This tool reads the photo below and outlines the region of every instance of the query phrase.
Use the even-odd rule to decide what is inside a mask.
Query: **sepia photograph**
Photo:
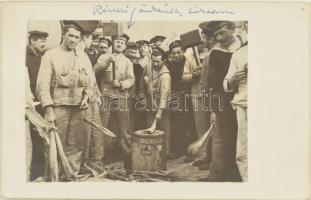
[[[0,199],[139,199],[275,199],[282,200],[310,198],[310,123],[310,93],[310,21],[310,5],[302,2],[245,2],[177,1],[129,1],[125,0],[111,1],[5,1],[1,3],[0,41],[1,53],[0,87],[1,92],[0,177]]]
[[[26,94],[25,117],[25,153],[26,181],[31,182],[158,182],[248,182],[248,84],[248,21],[217,20],[203,21],[137,21],[134,26],[125,21],[101,20],[67,20],[29,20],[25,37],[25,80]]]

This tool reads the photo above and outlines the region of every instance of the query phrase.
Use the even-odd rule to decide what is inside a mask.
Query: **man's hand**
[[[215,112],[211,112],[210,119],[210,123],[212,123],[216,124],[217,118],[216,113]]]
[[[89,104],[88,106],[88,96],[86,95],[85,94],[82,100],[80,105],[80,109],[84,110],[88,108]]]
[[[87,100],[82,100],[80,105],[80,109],[84,110],[88,108],[88,104]]]
[[[195,79],[197,78],[200,77],[201,71],[201,67],[196,67],[198,68],[195,68],[192,74],[194,80]]]
[[[47,106],[45,109],[45,118],[48,122],[53,123],[54,123],[56,119],[52,106]]]
[[[112,85],[113,83],[113,86],[117,88],[121,87],[121,85],[119,81],[117,80],[113,80]]]
[[[116,54],[111,54],[110,58],[110,62],[115,62],[116,60]]]
[[[239,70],[235,72],[231,78],[232,81],[239,81],[246,78],[247,76],[247,69],[245,68],[246,69]]]

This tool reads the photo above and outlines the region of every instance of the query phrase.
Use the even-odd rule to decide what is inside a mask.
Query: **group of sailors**
[[[131,170],[131,135],[136,131],[155,126],[166,134],[166,152],[168,160],[183,157],[183,162],[193,162],[193,166],[203,170],[209,170],[208,176],[201,181],[247,181],[247,45],[247,22],[217,21],[202,22],[199,26],[204,42],[197,46],[200,63],[196,62],[195,54],[185,48],[180,40],[171,41],[167,52],[160,46],[166,37],[156,36],[149,40],[131,41],[129,36],[124,34],[107,37],[99,31],[89,31],[78,21],[66,21],[62,28],[62,43],[58,46],[46,52],[46,41],[50,34],[37,30],[29,32],[29,44],[27,48],[26,65],[28,71],[32,98],[26,98],[30,101],[40,102],[36,109],[46,120],[57,127],[65,154],[75,175],[83,172],[88,167],[100,172],[104,171],[106,146],[109,139],[96,129],[85,123],[84,118],[90,119],[101,126],[111,128],[118,137],[117,149],[121,150],[125,169]],[[187,155],[187,146],[203,136],[212,123],[216,124],[216,129],[198,156]],[[35,161],[34,157],[28,161],[28,167],[32,172],[31,180],[40,175],[40,159]],[[31,142],[26,143],[34,148],[33,154],[40,158],[40,139],[32,130]],[[95,29],[103,29],[100,25]],[[218,100],[211,101],[212,97]]]

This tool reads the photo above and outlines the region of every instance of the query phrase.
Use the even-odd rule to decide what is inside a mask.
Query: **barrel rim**
[[[146,131],[143,130],[138,130],[133,133],[133,137],[140,138],[149,139],[154,138],[158,138],[156,137],[160,138],[165,136],[165,132],[160,130],[156,130],[154,133],[150,134],[144,134],[142,133]]]

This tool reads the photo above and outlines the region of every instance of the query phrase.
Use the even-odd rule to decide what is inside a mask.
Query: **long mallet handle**
[[[116,78],[116,70],[115,61],[112,61],[112,77],[114,81]]]
[[[201,64],[199,57],[199,55],[198,51],[197,46],[192,46],[192,48],[196,62],[197,66],[200,66]]]

